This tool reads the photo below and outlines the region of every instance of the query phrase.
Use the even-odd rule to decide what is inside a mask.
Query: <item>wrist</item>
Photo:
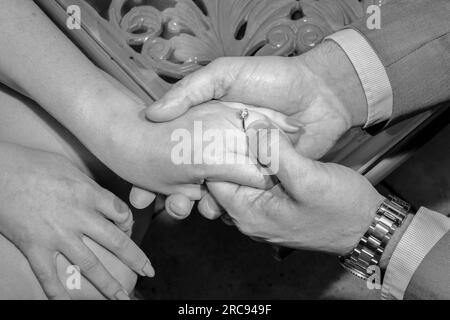
[[[389,263],[390,259],[396,248],[401,239],[409,226],[414,216],[413,214],[408,214],[408,215],[400,227],[397,229],[388,243],[384,251],[380,260],[380,264],[379,264],[382,271],[385,271]]]
[[[409,204],[398,198],[389,196],[389,199],[385,199],[375,211],[375,215],[369,227],[368,227],[356,246],[351,252],[340,258],[342,266],[350,272],[363,279],[367,279],[370,275],[369,266],[378,266],[380,269],[385,270],[396,247],[408,226],[411,218]]]
[[[329,88],[335,96],[341,103],[345,116],[350,124],[350,127],[356,127],[363,126],[366,122],[368,115],[368,109],[366,97],[358,75],[346,53],[333,41],[325,41],[314,49],[306,53],[299,57],[309,69],[323,80],[327,88]]]
[[[95,150],[110,149],[114,143],[119,141],[124,137],[124,133],[128,133],[135,129],[139,120],[139,113],[146,107],[139,103],[124,92],[124,88],[114,86],[108,79],[103,77],[98,83],[82,90],[76,102],[75,108],[78,112],[74,131],[77,131],[77,136],[93,153],[97,155]]]
[[[359,220],[355,220],[353,223],[359,227],[355,230],[358,232],[353,233],[351,238],[349,242],[349,246],[346,247],[344,251],[338,254],[347,255],[353,251],[358,245],[363,237],[367,232],[373,223],[377,215],[377,211],[381,205],[386,199],[383,195],[379,194],[375,189],[376,188],[371,187],[372,191],[368,194],[367,198],[360,198],[360,209],[355,208],[355,210],[361,210],[357,216]]]

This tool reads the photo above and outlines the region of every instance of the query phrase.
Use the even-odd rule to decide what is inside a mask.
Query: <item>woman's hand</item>
[[[217,102],[211,102],[189,110],[184,116],[168,123],[150,123],[135,107],[129,107],[122,103],[122,110],[111,120],[108,134],[102,134],[108,138],[97,152],[106,165],[123,178],[141,188],[168,195],[176,193],[184,194],[191,200],[197,200],[201,198],[203,192],[200,186],[206,181],[227,181],[260,188],[267,188],[267,179],[250,159],[246,159],[247,141],[242,125],[242,121],[239,117],[239,111]],[[217,153],[208,152],[207,148],[214,143],[218,144]],[[226,134],[235,136],[234,143],[226,143]],[[184,151],[185,163],[177,162]],[[215,133],[219,138],[208,137],[208,133]],[[228,156],[235,161],[225,161]],[[180,145],[186,146],[180,151]]]
[[[117,280],[108,272],[96,256],[84,243],[84,239],[88,238],[108,250],[131,269],[143,276],[154,276],[154,271],[147,257],[127,235],[132,226],[132,215],[127,205],[107,190],[103,189],[66,159],[61,156],[8,144],[0,143],[0,190],[0,232],[18,247],[27,258],[44,291],[50,299],[60,299],[69,298],[69,294],[58,278],[55,260],[60,253],[74,265],[78,266],[83,276],[106,297],[112,299],[127,299],[128,295]]]

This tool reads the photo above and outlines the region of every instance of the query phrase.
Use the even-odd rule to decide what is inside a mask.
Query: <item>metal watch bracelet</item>
[[[339,257],[341,265],[348,271],[361,279],[366,280],[371,276],[372,272],[368,270],[369,266],[378,266],[382,255],[389,241],[394,233],[401,225],[406,218],[410,210],[410,205],[401,199],[390,196],[384,200],[377,210],[375,218],[367,231],[361,239],[355,249],[348,255]]]

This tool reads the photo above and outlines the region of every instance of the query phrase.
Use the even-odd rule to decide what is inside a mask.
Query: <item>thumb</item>
[[[281,130],[268,120],[257,120],[249,125],[246,132],[249,138],[250,149],[262,165],[267,167],[270,173],[277,176],[285,190],[294,198],[298,198],[302,191],[302,186],[306,176],[311,175],[314,170],[314,162],[311,160],[302,156],[295,150],[289,137]]]
[[[132,206],[139,210],[144,209],[151,205],[152,203],[155,199],[156,195],[153,193],[139,188],[135,186],[133,186],[131,191],[130,194],[129,199]]]
[[[190,200],[186,195],[182,194],[173,194],[168,196],[165,203],[166,211],[169,215],[178,220],[182,220],[187,218],[190,214],[195,202]]]
[[[241,207],[241,203],[238,203],[236,195],[239,189],[243,189],[247,187],[242,187],[236,184],[228,182],[214,182],[210,181],[212,182],[207,182],[208,189],[217,201],[223,208],[226,212],[234,211],[235,206],[237,207]]]
[[[145,114],[148,119],[155,122],[162,122],[174,120],[185,113],[191,108],[214,99],[220,99],[225,95],[232,81],[226,64],[213,62],[209,65],[187,76],[176,84],[158,101],[147,108]]]

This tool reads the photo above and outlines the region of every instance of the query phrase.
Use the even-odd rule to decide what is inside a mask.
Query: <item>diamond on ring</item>
[[[244,119],[248,118],[249,112],[247,108],[243,108],[245,109],[241,110],[240,114],[240,118],[243,120],[246,120]]]
[[[241,110],[239,116],[242,120],[242,124],[244,131],[246,130],[245,121],[248,117],[249,116],[249,112],[247,108],[245,108]]]

